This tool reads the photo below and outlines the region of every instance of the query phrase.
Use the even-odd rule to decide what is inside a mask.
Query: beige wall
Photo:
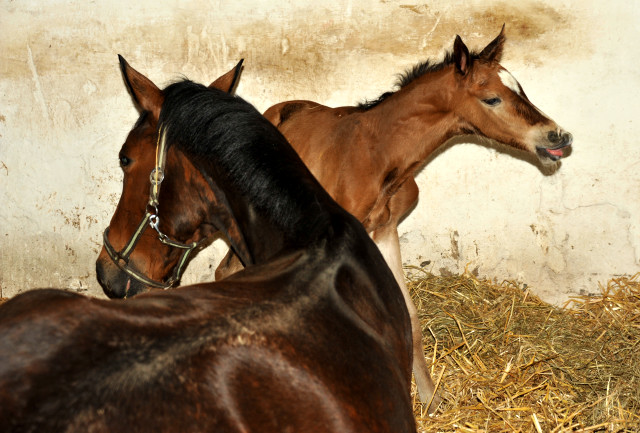
[[[547,300],[562,302],[570,293],[597,292],[598,284],[615,276],[640,272],[640,147],[637,143],[640,83],[637,67],[640,9],[636,2],[571,0],[527,2],[475,1],[305,1],[271,2],[255,0],[233,1],[0,1],[0,286],[4,297],[35,287],[56,286],[101,295],[94,273],[94,263],[102,243],[102,232],[114,211],[122,185],[116,152],[138,116],[121,80],[116,54],[122,54],[132,65],[162,86],[181,76],[208,83],[243,57],[247,62],[238,93],[262,110],[281,100],[306,98],[332,105],[352,104],[391,89],[397,73],[428,57],[440,58],[459,33],[471,48],[483,48],[506,22],[507,42],[503,63],[518,79],[532,101],[575,136],[574,151],[555,174],[545,174],[527,158],[521,158],[478,142],[449,145],[426,165],[418,177],[421,193],[417,209],[399,226],[405,263],[437,272],[462,272],[465,267],[497,280],[515,279],[526,283]],[[213,280],[213,270],[225,247],[220,241],[193,261],[184,281]]]

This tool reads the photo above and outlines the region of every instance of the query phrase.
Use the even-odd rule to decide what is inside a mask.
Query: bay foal
[[[471,53],[460,37],[456,37],[452,51],[439,64],[428,61],[418,64],[400,79],[398,91],[385,93],[375,101],[358,106],[331,108],[312,101],[301,100],[282,102],[268,109],[264,114],[286,137],[314,175],[334,199],[363,223],[367,231],[380,249],[402,289],[411,317],[413,333],[413,370],[422,402],[428,402],[434,392],[423,351],[420,323],[404,279],[397,226],[402,217],[414,206],[418,198],[418,188],[414,178],[416,172],[436,149],[453,137],[470,134],[491,139],[537,156],[545,164],[561,159],[573,138],[532,104],[515,78],[499,64],[505,39],[503,27],[499,35],[479,53]],[[231,250],[216,272],[216,278],[222,278],[240,267]]]

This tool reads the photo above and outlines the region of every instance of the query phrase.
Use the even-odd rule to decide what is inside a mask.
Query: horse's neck
[[[297,183],[290,183],[298,190],[309,189],[308,193],[303,195],[313,198],[307,203],[301,203],[293,196],[283,214],[282,206],[264,206],[258,209],[252,200],[239,193],[234,193],[232,189],[224,191],[224,200],[229,204],[223,212],[225,216],[222,220],[225,232],[235,247],[244,248],[251,261],[255,264],[263,263],[271,260],[283,252],[289,252],[311,243],[320,238],[326,237],[328,223],[331,219],[332,205],[328,195],[320,188],[316,191],[313,187],[315,181],[303,182],[301,178]],[[265,185],[265,189],[272,189],[282,196],[290,192],[282,189],[282,185],[270,187]],[[211,214],[220,213],[220,207],[213,206]]]
[[[380,147],[378,154],[385,155],[389,161],[400,161],[408,167],[415,167],[417,163],[424,161],[430,154],[449,139],[460,133],[460,126],[454,112],[448,92],[453,84],[450,72],[447,67],[445,70],[430,73],[401,89],[377,106],[370,110],[369,115],[376,120],[368,122],[376,128],[375,135]]]
[[[274,224],[273,218],[262,214],[255,209],[251,203],[242,203],[246,210],[242,215],[238,215],[240,228],[248,249],[255,264],[263,263],[270,260],[280,252],[288,248],[290,242],[286,231]]]

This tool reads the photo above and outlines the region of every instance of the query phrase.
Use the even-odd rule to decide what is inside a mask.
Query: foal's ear
[[[137,105],[143,110],[150,112],[156,121],[159,119],[161,108],[164,101],[164,96],[162,92],[153,82],[130,66],[122,56],[118,55],[121,69],[126,85]]]
[[[243,63],[244,59],[241,59],[235,67],[217,79],[208,86],[211,88],[216,88],[230,94],[234,93],[240,78]]]
[[[479,55],[479,58],[485,61],[491,62],[494,61],[499,62],[501,58],[503,51],[503,46],[506,39],[504,33],[505,28],[505,24],[503,24],[500,34],[490,43],[485,47]]]
[[[470,67],[471,59],[469,51],[467,47],[462,40],[459,35],[457,35],[454,44],[454,48],[453,52],[455,64],[457,72],[464,76],[466,75]]]

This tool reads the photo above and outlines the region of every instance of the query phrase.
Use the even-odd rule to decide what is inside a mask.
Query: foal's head
[[[150,288],[166,288],[177,282],[190,253],[201,242],[214,236],[218,229],[205,221],[207,209],[216,198],[211,186],[183,153],[172,147],[167,150],[164,165],[162,154],[157,153],[161,141],[158,132],[158,123],[165,94],[147,78],[129,66],[124,59],[120,58],[121,69],[126,83],[134,100],[141,112],[141,116],[129,134],[119,153],[119,161],[124,174],[122,194],[110,224],[104,234],[104,244],[96,263],[97,278],[107,296],[120,298],[137,294]],[[231,92],[236,84],[241,68],[242,61],[235,68],[212,83],[210,87]],[[155,190],[151,187],[154,183],[159,187]]]
[[[432,65],[428,62],[417,66],[402,79],[400,85],[404,87],[413,84],[418,87],[430,79],[428,73],[437,70],[451,74],[450,86],[443,90],[445,110],[450,111],[454,114],[458,125],[458,132],[475,134],[489,138],[512,147],[537,155],[543,164],[549,164],[562,158],[572,142],[572,135],[564,130],[532,104],[516,79],[499,63],[503,50],[505,40],[504,25],[500,34],[479,53],[470,53],[467,47],[458,35],[455,40],[453,50],[440,65]]]

